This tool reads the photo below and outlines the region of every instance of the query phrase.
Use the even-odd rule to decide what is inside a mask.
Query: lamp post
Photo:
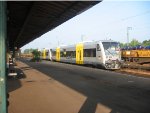
[[[132,27],[127,27],[127,44],[129,47],[129,30],[132,30]]]

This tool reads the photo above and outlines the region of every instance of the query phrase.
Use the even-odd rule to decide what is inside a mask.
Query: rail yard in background
[[[86,50],[84,46],[83,53],[82,63],[80,64],[77,63],[78,62],[76,58],[76,52],[77,52],[75,48],[73,49],[75,53],[74,52],[66,48],[70,48],[74,46],[64,46],[53,49],[47,48],[41,50],[37,50],[35,51],[39,51],[40,57],[40,59],[52,61],[62,62],[67,63],[71,63],[75,64],[76,63],[79,65],[90,66],[92,66],[103,69],[110,69],[112,68],[107,68],[101,63],[101,66],[96,64],[99,64],[99,59],[100,56],[109,58],[107,59],[111,61],[111,57],[114,61],[113,57],[115,55],[111,53],[115,50],[111,51],[111,49],[109,49],[109,55],[106,49],[107,55],[105,55],[105,51],[103,54],[99,54],[98,56],[96,44],[95,42],[84,42],[83,44],[87,45],[91,45],[88,49],[89,49],[89,51],[86,53],[85,50]],[[150,77],[149,73],[150,67],[150,50],[147,48],[145,48],[141,47],[143,48],[138,48],[134,49],[130,48],[131,49],[120,48],[116,48],[118,52],[118,60],[120,57],[120,68],[117,68],[120,70],[114,70],[117,72],[123,72],[129,74],[137,75],[139,76]],[[32,51],[30,54],[22,54],[21,57],[32,59],[33,57]],[[95,52],[90,50],[90,48],[93,49],[95,48]],[[87,57],[85,54],[92,55]],[[95,44],[95,46],[93,46],[93,48],[91,44]],[[106,40],[106,42],[110,42],[108,41]],[[95,53],[95,57],[93,54]],[[111,46],[110,46],[110,47],[114,48]],[[120,46],[115,46],[118,47]],[[112,64],[111,62],[110,64]]]

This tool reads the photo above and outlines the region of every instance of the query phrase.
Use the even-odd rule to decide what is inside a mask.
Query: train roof
[[[97,42],[116,42],[118,41],[110,40],[100,40]]]
[[[97,44],[101,42],[116,42],[118,41],[110,40],[100,40],[98,41],[85,41],[74,44],[68,45],[60,45],[59,48],[64,49],[62,48],[69,47],[70,48],[76,46],[76,44],[81,44],[79,43],[87,45],[92,44]],[[56,48],[52,48],[52,49],[56,49],[57,47]]]
[[[48,50],[51,48],[43,48],[40,50],[45,50],[43,49]]]

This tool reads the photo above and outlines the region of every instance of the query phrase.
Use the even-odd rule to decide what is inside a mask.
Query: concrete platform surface
[[[16,78],[16,79],[13,78],[8,80],[8,89],[10,96],[10,100],[9,98],[10,104],[8,109],[8,113],[77,113],[84,102],[86,98],[86,97],[81,94],[62,84],[53,79],[54,78],[49,77],[35,69],[21,62],[18,62],[18,68],[20,68],[24,73],[26,77],[27,78],[20,79]]]
[[[8,78],[8,91],[10,95],[9,102],[10,100],[10,104],[8,108],[8,113],[150,113],[150,79],[148,78],[137,77],[131,75],[121,74],[104,70],[68,64],[46,61],[39,62],[39,63],[35,62],[31,62],[22,59],[22,60],[17,62],[18,64],[17,68],[18,74],[18,78]]]

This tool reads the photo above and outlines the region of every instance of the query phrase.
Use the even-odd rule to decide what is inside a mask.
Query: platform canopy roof
[[[84,11],[100,2],[100,1],[54,1],[43,1],[45,2],[39,1],[8,1],[7,4],[7,33],[8,41],[10,49],[14,49],[12,48],[17,47],[19,48],[30,42],[35,39],[39,37],[45,33],[53,29],[59,25],[70,19],[75,16],[83,12]]]

